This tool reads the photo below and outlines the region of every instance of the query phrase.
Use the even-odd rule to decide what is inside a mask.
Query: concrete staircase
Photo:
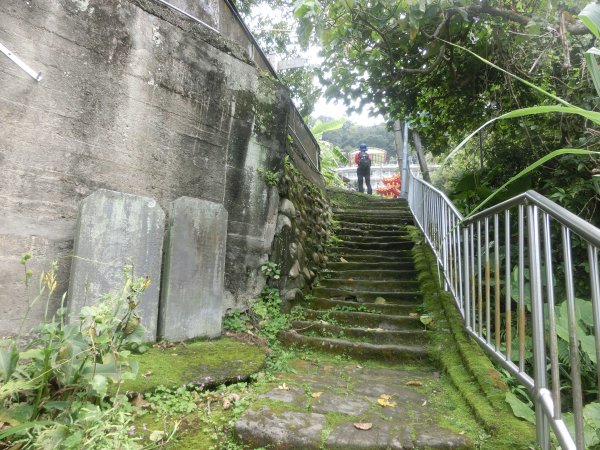
[[[330,261],[326,272],[322,273],[319,286],[313,289],[312,296],[303,306],[301,315],[303,320],[294,321],[292,330],[281,334],[280,339],[287,345],[293,344],[355,357],[393,361],[419,360],[427,356],[424,348],[425,332],[419,318],[421,299],[411,254],[412,243],[407,237],[405,227],[413,221],[405,201],[358,197],[359,203],[354,206],[334,209],[334,218],[339,224],[336,234],[336,244],[330,248]]]

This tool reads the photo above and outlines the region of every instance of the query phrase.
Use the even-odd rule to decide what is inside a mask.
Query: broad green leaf
[[[594,85],[598,96],[600,96],[600,69],[596,60],[596,55],[600,55],[600,51],[596,48],[592,48],[587,51],[585,55],[585,59]]]
[[[0,380],[7,382],[15,371],[17,364],[19,360],[19,353],[15,344],[13,343],[7,348],[0,348]]]
[[[98,374],[96,374],[92,379],[89,384],[92,389],[96,395],[100,398],[104,397],[107,391],[108,387],[108,382],[106,376]]]
[[[342,118],[340,119],[334,120],[327,122],[318,121],[315,125],[311,130],[311,131],[317,138],[325,132],[335,130],[341,128],[348,119]]]
[[[598,39],[600,39],[600,5],[596,3],[590,3],[581,11],[578,17],[587,27],[595,36]]]
[[[24,432],[32,428],[37,427],[44,427],[49,426],[54,424],[54,422],[48,421],[36,421],[32,422],[29,422],[14,426],[0,432],[0,442],[8,437]]]
[[[505,401],[510,405],[514,415],[517,417],[524,419],[533,424],[535,424],[535,414],[531,407],[527,404],[522,401],[511,392],[507,392],[505,396]]]

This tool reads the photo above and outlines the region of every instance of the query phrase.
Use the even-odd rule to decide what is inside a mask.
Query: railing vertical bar
[[[470,314],[471,310],[470,301],[470,291],[469,282],[470,278],[469,267],[469,228],[464,226],[463,231],[463,265],[464,263],[463,274],[464,279],[463,282],[463,287],[462,291],[464,295],[464,313],[465,323],[468,328],[470,325]]]
[[[525,372],[525,325],[526,319],[525,315],[524,286],[524,215],[524,205],[518,205],[518,247],[519,251],[518,256],[518,288],[519,292],[518,315],[518,327],[519,349],[519,372]]]
[[[595,349],[596,353],[596,361],[600,361],[600,285],[598,263],[598,249],[590,244],[588,242],[588,257],[592,306],[594,322]],[[597,398],[600,398],[600,370],[597,370]]]
[[[456,245],[457,249],[458,261],[458,274],[459,298],[461,299],[461,303],[463,318],[465,317],[465,309],[469,307],[466,304],[465,295],[465,291],[468,285],[463,277],[463,271],[466,276],[467,271],[466,268],[468,266],[463,267],[463,259],[467,259],[466,251],[468,251],[468,247],[466,245],[466,233],[461,233],[461,227],[458,226],[458,220],[460,219],[456,218],[456,228],[455,230],[457,243]],[[463,248],[461,251],[461,234],[463,238]]]
[[[477,302],[476,291],[475,266],[474,238],[474,226],[472,223],[469,225],[470,243],[470,251],[471,273],[471,288],[472,310],[472,319],[471,327],[474,333],[476,330],[476,306]]]
[[[486,341],[489,345],[491,341],[491,295],[490,272],[489,229],[489,220],[487,216],[484,221],[485,227],[484,225],[485,233],[484,237],[485,253],[485,292],[486,324]]]
[[[531,302],[532,324],[534,380],[535,381],[534,394],[537,440],[539,446],[545,450],[549,448],[549,433],[547,419],[541,402],[537,395],[540,390],[546,388],[546,368],[544,326],[540,252],[539,247],[539,234],[538,207],[529,205],[527,213],[529,256]]]
[[[511,362],[512,356],[512,306],[511,293],[512,289],[511,276],[511,250],[510,245],[511,241],[510,238],[511,234],[510,227],[510,210],[505,210],[505,292],[505,319],[506,323],[505,327],[506,341],[506,359]]]
[[[552,269],[551,235],[550,218],[545,212],[542,215],[545,265],[547,286],[546,286],[548,309],[549,340],[551,373],[552,390],[552,394],[554,405],[554,415],[555,419],[561,419],[560,383],[560,379],[558,357],[558,346],[556,330],[555,304],[554,291],[554,277]]]
[[[483,292],[482,275],[481,271],[482,263],[481,253],[482,249],[481,242],[481,223],[479,220],[477,223],[477,236],[478,252],[477,256],[478,262],[478,326],[479,324],[478,331],[479,336],[483,336]]]
[[[500,328],[501,330],[501,310],[500,287],[500,256],[499,254],[500,250],[499,241],[500,237],[499,230],[499,217],[497,213],[494,216],[494,283],[495,281],[494,290],[494,302],[495,300],[494,309],[494,331],[496,351],[500,351],[501,337]]]
[[[567,299],[567,313],[571,370],[572,395],[573,399],[573,409],[575,425],[575,442],[578,449],[584,449],[585,447],[583,416],[583,401],[581,381],[579,353],[579,345],[577,335],[576,321],[575,294],[573,279],[573,270],[571,250],[571,243],[570,230],[563,225],[562,227],[563,257],[565,265],[565,283]]]

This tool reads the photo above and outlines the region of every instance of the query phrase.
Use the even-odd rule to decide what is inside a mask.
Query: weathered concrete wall
[[[18,262],[22,252],[33,252],[33,269],[46,268],[54,258],[60,261],[60,289],[66,289],[78,201],[100,188],[155,198],[164,210],[177,197],[188,196],[223,203],[229,214],[225,286],[226,308],[246,301],[260,290],[264,282],[259,267],[270,251],[279,200],[276,188],[267,188],[255,168],[280,169],[286,138],[286,121],[290,103],[285,90],[271,78],[263,75],[245,55],[245,50],[152,0],[3,0],[0,18],[0,42],[45,76],[40,83],[34,81],[9,60],[0,54],[0,209],[0,335],[12,332],[26,313],[26,298],[22,285],[22,268]],[[44,305],[40,302],[34,307],[26,324],[33,325],[42,317]]]

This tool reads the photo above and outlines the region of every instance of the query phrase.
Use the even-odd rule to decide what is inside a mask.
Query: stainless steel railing
[[[600,276],[598,258],[600,243],[600,230],[534,191],[527,192],[465,219],[443,192],[410,173],[408,179],[408,201],[417,223],[436,256],[446,289],[452,294],[463,319],[466,330],[487,352],[492,358],[514,376],[529,392],[534,403],[538,444],[544,449],[550,448],[552,431],[562,449],[584,449],[584,410],[600,397],[600,374],[597,363],[600,359]],[[574,426],[567,427],[565,419],[572,414]]]

